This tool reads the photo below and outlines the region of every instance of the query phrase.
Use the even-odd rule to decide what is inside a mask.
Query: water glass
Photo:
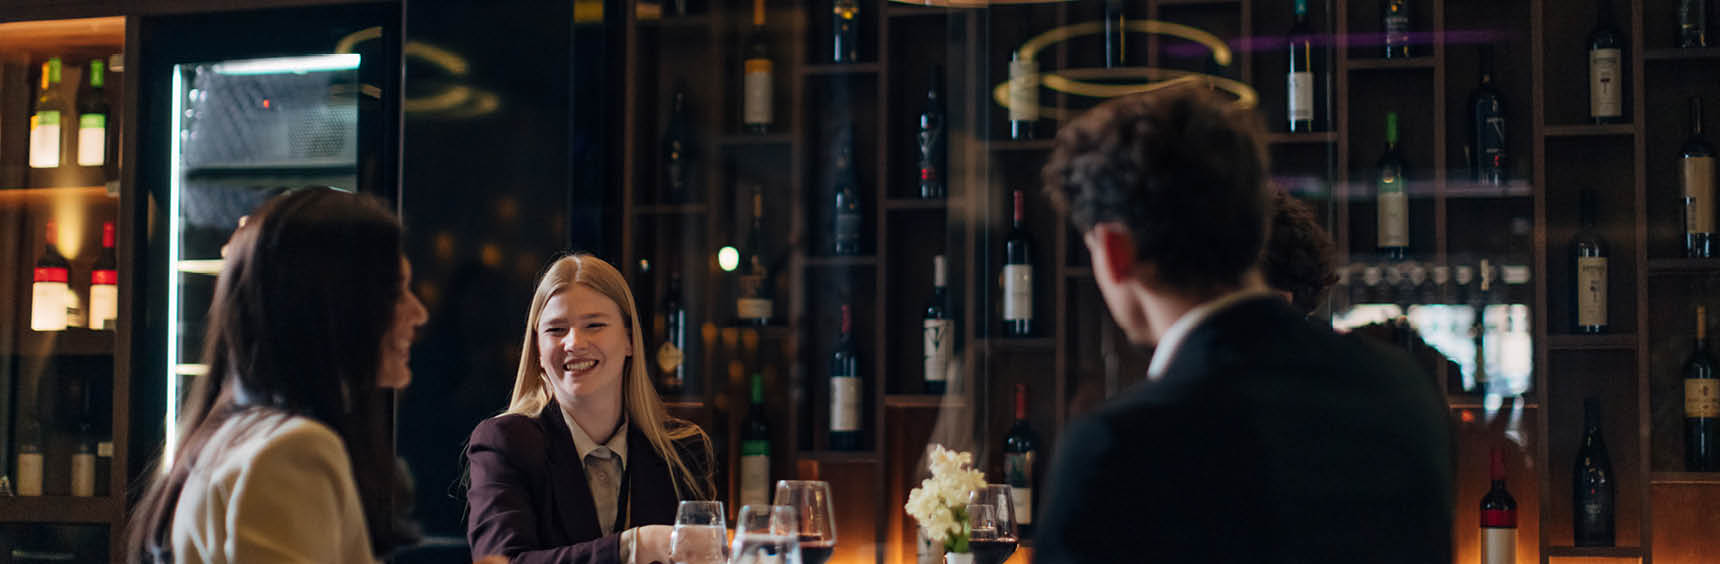
[[[802,564],[798,535],[798,512],[791,506],[748,505],[742,508],[737,520],[730,564]]]
[[[727,534],[723,503],[714,501],[682,501],[679,506],[670,540],[670,559],[675,564],[724,564],[727,558],[725,554]]]

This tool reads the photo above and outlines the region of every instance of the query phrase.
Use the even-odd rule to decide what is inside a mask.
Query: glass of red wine
[[[984,488],[974,491],[969,498],[968,513],[971,530],[970,547],[976,564],[1001,564],[1010,558],[1017,548],[1018,539],[1010,486],[1001,484],[991,484]]]
[[[823,564],[832,557],[837,540],[837,534],[829,483],[821,481],[806,481],[782,480],[777,483],[773,504],[793,507],[799,515],[799,540],[803,564]]]

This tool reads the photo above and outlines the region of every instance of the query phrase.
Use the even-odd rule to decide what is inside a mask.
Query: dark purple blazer
[[[506,555],[513,563],[620,564],[619,534],[602,535],[591,493],[574,442],[556,403],[550,403],[538,416],[504,415],[484,420],[472,432],[466,453],[470,482],[467,494],[468,539],[474,559],[492,555]],[[673,525],[678,502],[668,466],[636,426],[629,425],[626,483],[619,499],[616,531],[648,524]],[[680,450],[683,460],[696,475],[709,475],[711,455],[701,441],[686,441]],[[627,522],[628,504],[631,503],[631,523]]]

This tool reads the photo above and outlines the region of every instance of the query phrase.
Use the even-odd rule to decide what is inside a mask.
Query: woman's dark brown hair
[[[179,441],[170,465],[148,475],[149,484],[134,509],[127,537],[128,561],[173,561],[169,534],[180,495],[190,473],[202,464],[215,464],[230,445],[211,443],[211,436],[233,417],[259,411],[306,417],[330,426],[343,439],[358,487],[373,548],[378,557],[414,539],[409,529],[389,509],[397,479],[394,461],[388,458],[389,422],[385,391],[376,386],[382,340],[391,326],[401,286],[402,230],[398,221],[374,198],[323,188],[305,188],[286,193],[265,203],[231,237],[209,312],[203,360],[210,369],[194,381],[180,416]]]

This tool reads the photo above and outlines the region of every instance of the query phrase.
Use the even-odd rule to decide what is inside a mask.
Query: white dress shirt
[[[580,457],[598,516],[601,531],[604,535],[613,534],[621,513],[627,510],[618,506],[620,494],[620,478],[626,469],[628,424],[625,417],[606,443],[598,444],[571,416],[566,410],[562,410],[563,418],[572,436],[576,451]],[[636,529],[622,530],[620,542],[621,562],[632,564],[636,550]],[[600,471],[597,465],[610,465],[611,472]]]

